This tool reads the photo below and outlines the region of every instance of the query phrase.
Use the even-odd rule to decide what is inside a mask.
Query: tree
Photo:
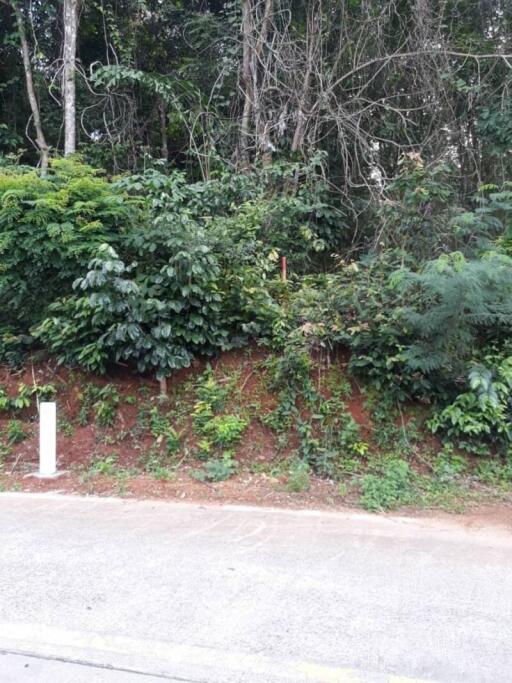
[[[76,67],[75,63],[76,59],[76,49],[78,25],[78,10],[79,0],[64,0],[63,9],[64,40],[63,49],[63,75],[62,79],[63,85],[62,89],[63,97],[64,121],[64,154],[68,155],[76,152],[76,92],[75,77]]]
[[[23,63],[26,89],[31,111],[31,117],[33,121],[36,132],[36,137],[35,141],[40,154],[40,162],[43,175],[45,174],[49,163],[49,148],[42,127],[39,104],[34,85],[29,46],[25,26],[25,20],[21,9],[18,2],[9,3],[7,0],[3,0],[5,4],[10,4],[15,14],[18,33]]]

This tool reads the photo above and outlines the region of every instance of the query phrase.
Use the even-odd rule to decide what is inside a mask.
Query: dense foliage
[[[0,4],[0,295],[0,360],[18,364],[27,352],[51,353],[64,363],[103,373],[120,363],[163,379],[200,357],[251,343],[265,344],[275,354],[267,369],[278,404],[265,421],[277,433],[292,428],[299,440],[297,478],[304,477],[304,466],[335,477],[343,453],[364,457],[367,445],[338,390],[328,400],[313,386],[312,373],[343,354],[352,377],[394,407],[418,401],[428,413],[423,426],[456,446],[477,452],[507,450],[511,442],[512,393],[510,335],[512,331],[512,188],[510,174],[512,14],[506,2],[411,3],[316,0],[298,2],[127,0],[81,3],[75,55],[64,49],[62,7],[78,7],[76,0],[40,3],[8,2]],[[246,426],[210,408],[208,427],[197,423],[198,433],[211,448],[220,447],[225,430],[239,438]],[[233,468],[230,453],[219,452],[204,477],[214,479]],[[388,481],[391,492],[409,479],[409,468],[393,460]],[[72,100],[64,71],[75,80]],[[368,496],[376,495],[371,477],[366,483]]]

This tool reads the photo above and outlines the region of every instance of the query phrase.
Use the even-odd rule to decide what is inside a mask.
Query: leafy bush
[[[346,264],[340,263],[335,273],[305,280],[303,286],[293,294],[282,321],[277,324],[275,330],[276,343],[286,347],[299,344],[314,353],[328,355],[340,347],[350,348],[351,352],[349,370],[366,378],[378,389],[387,389],[402,400],[415,396],[423,396],[431,391],[431,384],[423,373],[408,366],[405,353],[407,344],[412,341],[402,316],[401,308],[406,302],[405,296],[396,286],[392,276],[400,264],[404,255],[390,252],[355,263]]]
[[[98,175],[95,170],[78,162],[66,159],[53,161],[51,174],[42,180],[35,171],[20,167],[1,168],[0,177],[0,305],[2,312],[3,335],[26,335],[31,325],[43,319],[50,303],[70,289],[72,282],[86,270],[88,263],[96,253],[100,243],[115,242],[129,226],[132,216],[130,203],[124,194]]]
[[[241,174],[226,168],[220,169],[211,180],[189,183],[184,173],[176,171],[166,176],[154,167],[142,174],[121,179],[117,184],[118,188],[135,196],[142,196],[153,215],[181,215],[186,213],[189,219],[214,231],[227,231],[250,252],[252,243],[257,240],[265,253],[276,251],[288,256],[291,267],[301,271],[324,259],[343,244],[345,217],[320,171],[324,154],[315,154],[306,164],[279,162]]]
[[[247,420],[236,415],[218,415],[213,417],[205,423],[202,429],[202,433],[210,440],[213,445],[221,447],[225,447],[233,445],[240,440],[241,435],[248,425]]]
[[[457,439],[459,447],[476,452],[487,452],[484,443],[510,444],[512,440],[512,356],[494,352],[486,354],[480,363],[474,363],[469,375],[469,390],[458,395],[454,401],[436,412],[429,421],[429,426],[434,433],[441,432],[451,439]]]
[[[64,362],[75,362],[93,371],[104,371],[107,364],[121,360],[134,362],[140,372],[155,371],[159,377],[166,377],[174,369],[188,366],[195,352],[211,353],[214,349],[223,346],[228,333],[219,319],[219,299],[214,280],[216,272],[215,263],[209,259],[207,249],[199,248],[200,254],[205,258],[195,261],[192,244],[186,249],[187,234],[175,235],[175,253],[166,265],[151,274],[140,273],[130,274],[134,267],[126,267],[112,247],[105,245],[100,248],[98,258],[91,261],[89,273],[74,283],[76,294],[56,302],[50,306],[51,315],[35,331],[36,336]]]
[[[381,223],[380,246],[387,248],[399,248],[414,256],[417,262],[426,261],[441,253],[458,250],[468,257],[476,256],[504,231],[504,219],[511,216],[512,208],[512,194],[506,185],[503,189],[494,186],[483,187],[472,200],[472,206],[461,206],[457,200],[458,169],[445,163],[428,166],[415,153],[405,154],[402,160],[402,173],[390,183],[386,191],[387,201],[382,203],[378,212]]]

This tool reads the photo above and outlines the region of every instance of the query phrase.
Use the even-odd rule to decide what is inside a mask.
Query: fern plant
[[[467,374],[469,362],[475,349],[485,341],[507,336],[512,329],[512,259],[502,254],[490,253],[477,260],[466,260],[461,253],[456,252],[427,263],[419,273],[408,271],[397,276],[404,291],[415,296],[415,306],[404,306],[403,317],[415,339],[408,347],[406,353],[407,362],[411,368],[428,373],[442,371],[443,378],[463,382]]]

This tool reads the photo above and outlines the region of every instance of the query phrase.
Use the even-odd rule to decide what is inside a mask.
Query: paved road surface
[[[512,681],[512,532],[504,528],[465,528],[455,521],[385,518],[360,514],[303,512],[19,494],[0,494],[0,683],[157,683],[162,680],[219,683],[327,682],[402,683],[419,680],[473,683]]]

